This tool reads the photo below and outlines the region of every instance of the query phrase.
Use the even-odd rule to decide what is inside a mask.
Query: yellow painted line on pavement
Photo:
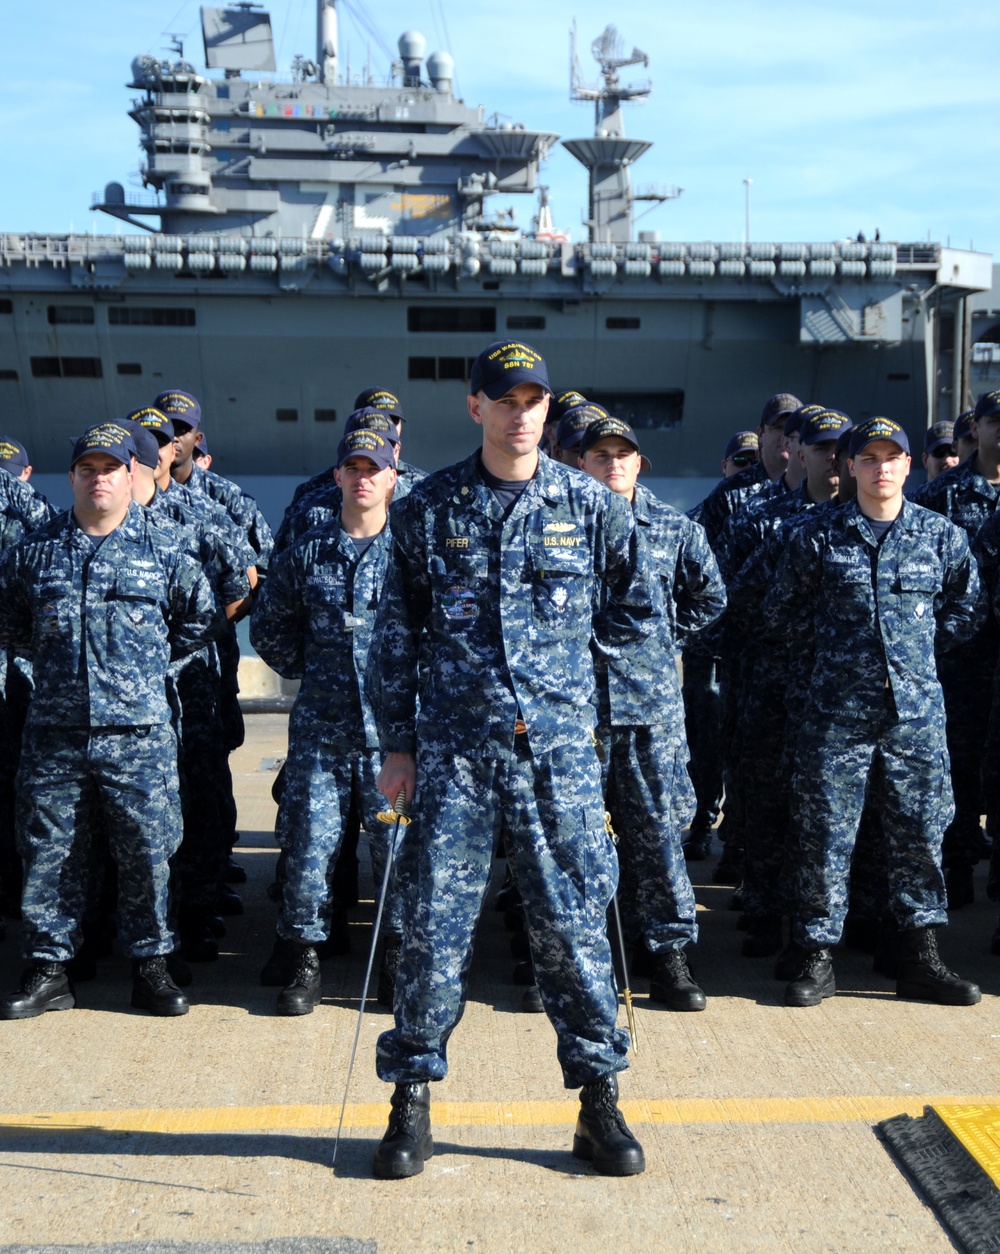
[[[874,1123],[900,1114],[921,1115],[928,1104],[937,1108],[1000,1105],[1000,1098],[928,1095],[922,1096],[889,1096],[622,1100],[621,1107],[627,1120],[638,1125],[739,1124],[802,1124],[857,1122]],[[270,1105],[198,1108],[74,1111],[0,1115],[0,1139],[34,1134],[109,1133],[201,1134],[335,1129],[339,1120],[339,1105]],[[575,1123],[578,1107],[576,1100],[513,1102],[433,1102],[431,1115],[435,1128],[484,1126],[501,1127],[568,1125]],[[343,1124],[348,1128],[377,1128],[383,1126],[389,1109],[388,1102],[348,1105]]]

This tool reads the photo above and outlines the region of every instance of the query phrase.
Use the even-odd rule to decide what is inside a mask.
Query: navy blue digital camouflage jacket
[[[428,476],[392,509],[393,542],[389,573],[377,616],[369,672],[380,715],[380,742],[383,752],[415,752],[418,742],[444,753],[500,759],[511,752],[519,713],[534,754],[579,742],[595,728],[595,677],[591,648],[607,659],[617,658],[657,632],[661,597],[640,547],[630,505],[591,478],[540,456],[536,472],[507,517],[481,475],[478,451],[464,461]],[[595,617],[595,590],[599,580],[610,588],[606,608]]]
[[[78,728],[149,725],[170,722],[171,712],[165,692],[169,662],[195,652],[222,629],[224,622],[211,589],[197,564],[151,521],[141,507],[132,504],[123,523],[96,549],[69,512],[59,516],[0,558],[0,645],[20,651],[33,661],[35,691],[28,715],[30,723]]]

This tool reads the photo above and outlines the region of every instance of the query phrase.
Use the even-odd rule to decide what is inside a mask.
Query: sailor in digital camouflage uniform
[[[763,406],[757,429],[760,453],[758,462],[716,485],[703,502],[700,518],[717,559],[724,568],[723,534],[727,521],[754,497],[771,495],[781,481],[788,463],[788,452],[783,433],[787,417],[801,408],[800,400],[790,393],[778,393],[768,399]],[[721,747],[726,801],[718,835],[726,847],[712,878],[718,883],[738,883],[742,873],[742,852],[745,805],[743,782],[738,770],[738,720],[741,677],[739,653],[727,639],[726,616],[719,623],[720,664],[718,668],[722,706]]]
[[[184,839],[172,863],[172,903],[183,959],[196,962],[214,961],[220,953],[210,922],[217,913],[229,850],[223,801],[229,781],[223,724],[219,706],[221,674],[218,653],[213,641],[170,666],[170,687],[180,708],[177,722]],[[133,500],[146,509],[155,525],[200,565],[227,620],[233,623],[250,611],[250,572],[255,570],[255,557],[243,531],[218,504],[169,487],[165,492],[156,480],[163,477],[163,462],[171,463],[174,448],[170,421],[152,406],[130,414],[136,453],[133,481]]]
[[[577,404],[566,408],[558,423],[550,455],[557,461],[574,469],[578,468],[579,447],[586,429],[594,422],[609,416],[604,407],[591,402],[582,401]]]
[[[400,458],[402,431],[405,420],[401,404],[395,394],[383,388],[367,388],[357,396],[353,410],[344,426],[344,435],[363,426],[384,434],[393,445],[396,458],[396,479],[392,493],[392,500],[402,499],[427,473]],[[297,486],[275,537],[275,552],[280,552],[301,537],[312,527],[338,517],[341,506],[341,496],[332,465]]]
[[[22,944],[29,963],[18,991],[0,1001],[0,1019],[24,1018],[75,1004],[64,967],[76,950],[87,882],[88,839],[93,822],[77,818],[86,807],[100,807],[118,869],[118,922],[121,947],[133,960],[133,1005],[160,1015],[184,1014],[188,1002],[167,973],[165,958],[175,946],[167,920],[168,861],[181,839],[175,743],[165,678],[170,660],[199,648],[220,626],[211,589],[195,563],[160,539],[141,509],[131,502],[133,445],[98,427],[77,440],[70,465],[74,507],[8,552],[0,563],[0,644],[24,650],[34,663],[34,686],[18,783],[18,844],[24,863]]]
[[[835,497],[840,483],[835,460],[838,437],[852,425],[849,418],[840,412],[809,405],[809,415],[800,420],[795,457],[805,478],[795,490],[766,499],[756,498],[731,519],[724,531],[729,628],[741,641],[743,685],[740,701],[739,770],[745,783],[746,811],[742,902],[749,926],[742,948],[745,956],[762,957],[778,953],[782,942],[782,917],[786,910],[783,879],[790,802],[784,765],[789,676],[796,653],[804,647],[804,641],[760,632],[760,610],[788,535],[785,524]]]
[[[872,418],[856,427],[851,437],[849,467],[857,482],[857,501],[819,514],[792,531],[763,613],[766,630],[792,638],[813,639],[812,670],[794,746],[792,830],[798,839],[793,935],[802,952],[798,973],[786,988],[786,1005],[813,1006],[836,992],[830,948],[840,939],[847,907],[848,866],[862,812],[870,770],[881,767],[881,817],[888,847],[890,908],[901,932],[896,994],[948,1004],[973,1004],[981,998],[978,988],[947,971],[938,956],[934,930],[946,921],[940,838],[951,812],[941,689],[934,664],[935,654],[973,636],[985,612],[976,566],[961,528],[903,499],[903,488],[910,462],[906,432],[890,419]]]
[[[336,521],[339,517],[342,505],[342,494],[336,476],[336,467],[309,481],[309,491],[298,491],[286,511],[275,538],[275,553],[280,553],[301,539],[309,530]],[[361,428],[381,434],[389,444],[398,468],[400,447],[399,424],[393,415],[373,406],[366,406],[352,412],[344,426],[345,436]],[[402,499],[425,474],[410,466],[406,479],[400,479],[398,473],[390,495],[390,502]]]
[[[31,666],[27,659],[0,650],[0,909],[17,913],[21,874],[14,838],[14,781],[20,756],[21,737],[31,691]],[[12,437],[0,436],[0,553],[14,546],[26,535],[54,517],[56,512],[29,482],[33,470],[25,445]],[[0,916],[0,940],[5,930]]]
[[[180,389],[169,389],[158,393],[152,404],[172,420],[175,432],[175,459],[170,471],[174,481],[194,496],[205,496],[221,504],[243,530],[255,556],[254,566],[259,580],[265,579],[274,543],[272,533],[256,501],[233,481],[198,464],[193,457],[194,449],[202,438],[202,408],[196,397]],[[235,629],[229,626],[217,640],[221,673],[219,706],[227,753],[233,753],[245,740],[245,727],[239,697],[239,647]],[[230,847],[238,837],[236,807],[230,778],[222,789],[222,802],[225,814],[225,838]],[[228,913],[242,913],[239,896],[224,888],[221,898]]]
[[[685,727],[690,755],[689,771],[696,797],[696,811],[683,845],[684,857],[690,861],[703,861],[711,852],[712,832],[721,811],[723,795],[723,768],[721,744],[722,707],[718,672],[721,653],[722,620],[718,620],[712,627],[694,634],[683,643],[683,682],[682,691],[685,713]],[[756,431],[748,430],[734,433],[725,446],[721,466],[724,480],[758,463],[759,443]],[[701,524],[703,502],[686,513],[691,520]]]
[[[543,360],[530,346],[510,341],[491,345],[473,363],[467,409],[482,429],[482,449],[456,465],[429,476],[394,508],[391,567],[377,617],[371,664],[384,760],[378,786],[389,799],[404,791],[415,815],[401,836],[398,879],[407,920],[394,1005],[395,1028],[379,1037],[376,1062],[379,1077],[395,1084],[389,1128],[375,1155],[374,1172],[387,1179],[414,1175],[432,1151],[427,1082],[446,1076],[448,1040],[462,1013],[473,934],[487,885],[501,818],[523,903],[536,979],[546,1012],[555,1028],[565,1086],[583,1088],[573,1152],[608,1174],[633,1174],[645,1168],[642,1152],[618,1113],[616,1072],[626,1067],[627,1034],[617,1028],[617,999],[604,917],[618,879],[615,852],[604,826],[599,764],[593,740],[595,687],[591,647],[608,656],[654,635],[659,606],[628,504],[591,480],[538,454],[550,389]],[[605,611],[594,617],[596,582],[611,589]]]
[[[983,772],[989,765],[986,758],[992,689],[1000,647],[1000,629],[990,615],[977,635],[939,659],[939,675],[944,693],[955,815],[944,837],[944,852],[949,908],[961,907],[973,901],[973,868],[984,852],[980,817],[985,811],[992,827],[999,815],[985,810],[982,783]],[[966,461],[934,478],[921,492],[920,504],[947,517],[965,531],[971,545],[982,526],[996,514],[1000,496],[1000,389],[982,394],[976,405],[970,431],[977,441],[977,452]]]
[[[287,949],[290,980],[277,999],[278,1014],[310,1014],[322,995],[317,946],[330,936],[330,878],[353,801],[357,804],[369,839],[376,884],[381,885],[388,851],[389,828],[376,817],[383,807],[376,783],[380,763],[375,717],[364,687],[373,622],[385,575],[389,546],[387,498],[395,481],[395,456],[390,442],[379,432],[359,428],[341,440],[335,474],[344,498],[340,517],[314,530],[277,557],[251,620],[251,641],[260,656],[282,676],[303,680],[290,716],[285,785],[280,805],[287,844],[276,959]],[[389,951],[396,955],[403,921],[396,893],[389,892],[385,920]],[[385,964],[389,987],[382,995],[391,1003],[391,956]]]
[[[658,634],[607,663],[598,661],[598,735],[604,749],[605,797],[617,837],[621,876],[620,902],[628,931],[651,957],[650,998],[680,1012],[705,1009],[705,994],[692,977],[687,949],[697,941],[696,904],[681,845],[681,830],[695,813],[694,794],[688,773],[688,754],[676,657],[682,639],[714,623],[726,606],[725,588],[703,529],[637,483],[640,470],[651,470],[630,425],[611,417],[590,424],[580,444],[580,468],[631,504],[637,527],[662,590],[663,604]]]
[[[919,504],[923,503],[922,497],[929,484],[946,471],[958,465],[961,460],[954,442],[955,423],[943,420],[935,423],[925,430],[922,460],[926,476],[924,483],[906,491],[907,498]]]

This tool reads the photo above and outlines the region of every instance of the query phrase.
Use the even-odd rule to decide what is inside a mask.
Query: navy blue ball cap
[[[603,407],[593,403],[588,402],[568,408],[559,421],[554,443],[565,449],[570,449],[578,447],[587,428],[595,422],[610,416]]]
[[[751,454],[756,455],[759,449],[759,441],[756,431],[744,430],[735,433],[731,436],[725,447],[723,459],[727,460],[735,456]]]
[[[206,434],[202,431],[200,440],[193,450],[193,456],[196,460],[209,454],[208,439]]]
[[[0,437],[0,467],[17,476],[31,463],[24,445],[12,438],[6,437]]]
[[[606,416],[593,422],[584,430],[580,443],[580,456],[583,456],[602,440],[616,438],[631,444],[640,456],[643,469],[648,471],[652,468],[648,458],[642,455],[639,443],[632,427],[624,421],[612,416]]]
[[[899,424],[888,418],[878,416],[866,420],[855,427],[849,443],[849,457],[854,458],[870,444],[880,440],[892,441],[906,454],[911,453],[907,434]]]
[[[473,363],[470,376],[470,394],[477,395],[481,390],[491,400],[498,400],[518,385],[524,383],[536,383],[546,392],[551,394],[545,362],[541,355],[530,346],[520,342],[507,340],[495,342],[482,351]]]
[[[801,406],[786,416],[783,432],[786,437],[799,434],[806,419],[812,415],[823,411],[825,407],[819,404],[812,403]]]
[[[138,423],[152,432],[158,443],[172,442],[175,434],[172,420],[165,413],[151,404],[132,411],[127,415],[127,419]]]
[[[179,421],[194,429],[200,425],[202,414],[200,403],[193,395],[178,389],[172,389],[159,393],[153,402],[153,406],[175,421]]]
[[[935,423],[926,429],[924,436],[924,451],[929,454],[936,454],[952,447],[954,442],[954,422],[943,420]]]
[[[397,396],[392,392],[382,388],[372,387],[361,392],[355,400],[353,407],[355,411],[369,407],[377,409],[396,418],[401,422],[405,420],[401,404]]]
[[[569,389],[554,395],[551,401],[547,415],[547,422],[558,422],[568,410],[587,403],[587,399],[577,390]]]
[[[123,424],[111,421],[99,424],[95,424],[74,441],[70,466],[71,470],[81,458],[91,453],[106,454],[127,465],[136,454],[133,432]]]
[[[962,412],[955,421],[953,432],[953,438],[956,443],[961,439],[971,437],[971,423],[975,414],[974,409]]]
[[[384,434],[368,428],[359,428],[344,435],[338,447],[337,464],[338,469],[348,459],[355,456],[367,458],[376,464],[380,469],[395,468],[395,455],[393,446]]]
[[[769,398],[762,409],[759,421],[759,427],[775,425],[780,420],[802,407],[802,403],[794,394],[778,393]]]
[[[1000,389],[993,389],[980,395],[972,415],[976,420],[1000,414]]]
[[[142,426],[140,422],[127,418],[122,421],[121,425],[127,428],[130,432],[135,450],[135,457],[139,464],[151,469],[156,469],[159,461],[159,443],[152,431]]]
[[[799,432],[800,442],[804,445],[808,446],[823,442],[839,440],[840,436],[853,428],[852,420],[841,411],[829,409],[822,409],[806,418]]]
[[[398,433],[390,415],[385,411],[372,406],[366,406],[356,409],[349,417],[345,425],[344,437],[357,430],[365,430],[374,431],[382,434],[394,445],[398,446],[400,442]]]

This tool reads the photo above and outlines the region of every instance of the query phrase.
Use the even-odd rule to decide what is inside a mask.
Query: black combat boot
[[[754,918],[749,921],[748,933],[742,944],[742,955],[749,957],[769,957],[778,954],[782,947],[783,933],[783,921],[779,915],[760,918]]]
[[[387,1130],[376,1150],[373,1161],[373,1175],[380,1179],[398,1179],[410,1177],[422,1172],[425,1161],[433,1156],[433,1142],[431,1132],[429,1086],[425,1083],[397,1083],[391,1099],[391,1110]]]
[[[899,960],[895,993],[905,999],[927,1001],[945,1005],[972,1005],[981,1002],[981,991],[976,984],[963,980],[944,966],[937,949],[936,933],[933,928],[900,929],[899,938]]]
[[[834,996],[836,987],[831,953],[828,947],[805,952],[797,975],[787,986],[785,992],[785,1005],[793,1007],[808,1007],[818,1005],[825,999]]]
[[[23,972],[20,986],[14,993],[0,1000],[0,1020],[10,1020],[35,1017],[47,1011],[73,1008],[76,1001],[63,964],[54,962],[33,961]]]
[[[389,1008],[393,1006],[395,984],[401,956],[402,937],[396,933],[388,933],[384,940],[382,957],[378,974],[378,984],[377,999],[380,1004]]]
[[[272,951],[260,972],[260,984],[266,987],[283,987],[288,984],[294,973],[298,950],[296,942],[280,937],[276,937]]]
[[[700,1011],[706,1008],[705,994],[694,980],[683,949],[673,948],[657,954],[650,984],[650,1000],[664,1004],[674,1011]]]
[[[134,1008],[145,1010],[155,1015],[167,1017],[185,1015],[189,1009],[188,999],[175,983],[169,972],[166,956],[154,957],[132,960],[133,984],[131,1003]]]
[[[278,1014],[286,1016],[299,1016],[310,1014],[321,999],[321,977],[319,959],[315,949],[309,945],[297,945],[298,953],[292,972],[290,982],[279,995],[276,1008]]]
[[[645,1161],[642,1147],[630,1131],[618,1107],[618,1085],[615,1073],[610,1072],[581,1088],[581,1105],[573,1142],[573,1157],[592,1162],[599,1174],[611,1176],[631,1176],[645,1171]]]

